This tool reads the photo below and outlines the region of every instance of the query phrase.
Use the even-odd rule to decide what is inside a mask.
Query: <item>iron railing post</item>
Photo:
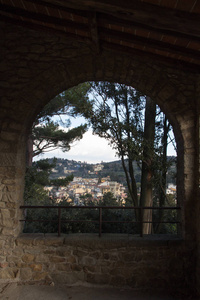
[[[143,208],[141,205],[140,210],[140,237],[143,237]]]
[[[101,237],[102,233],[102,207],[100,207],[99,210],[99,237]]]
[[[58,207],[58,234],[59,238],[61,234],[61,209],[62,208]]]
[[[99,222],[99,237],[101,237],[102,233],[102,225],[104,222],[107,223],[115,223],[117,222],[122,223],[126,223],[126,222],[127,221],[121,221],[103,220],[102,215],[103,209],[135,209],[139,210],[139,214],[136,214],[140,217],[134,221],[127,222],[127,223],[133,223],[139,224],[139,233],[142,238],[143,236],[143,224],[146,223],[153,223],[153,220],[150,222],[144,220],[144,210],[147,209],[163,209],[178,210],[177,213],[177,220],[175,221],[165,221],[159,222],[157,223],[162,223],[177,224],[178,230],[177,234],[180,234],[180,229],[182,225],[181,218],[181,207],[144,207],[140,206],[134,207],[128,207],[106,206],[108,207],[100,206],[72,206],[69,208],[74,209],[98,209],[99,211],[99,220],[95,221],[89,220],[82,221],[76,220],[62,220],[61,215],[62,212],[61,209],[67,209],[70,207],[68,206],[56,206],[52,205],[42,206],[32,206],[27,205],[23,206],[20,206],[20,209],[38,209],[42,208],[51,209],[57,209],[58,211],[58,218],[57,220],[53,219],[52,220],[40,219],[35,220],[31,219],[27,219],[26,213],[25,215],[25,219],[20,220],[18,221],[25,222],[54,222],[58,223],[58,236],[62,235],[61,234],[61,223],[63,222],[67,223],[74,222]]]

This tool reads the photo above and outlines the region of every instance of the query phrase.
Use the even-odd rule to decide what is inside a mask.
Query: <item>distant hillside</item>
[[[89,178],[100,177],[105,177],[110,176],[111,181],[116,181],[122,183],[126,186],[126,182],[124,173],[120,159],[113,162],[102,162],[99,164],[91,164],[84,162],[58,158],[56,166],[52,171],[51,178],[56,178],[68,175],[72,173],[77,177]],[[167,173],[167,183],[176,183],[175,176],[176,178],[176,157],[172,156],[168,156],[168,161],[172,161],[173,163],[169,169]],[[133,164],[135,174],[136,182],[139,183],[141,178],[141,167],[135,161]],[[98,165],[100,165],[99,170],[96,170]],[[49,162],[52,162],[53,159],[49,159]]]

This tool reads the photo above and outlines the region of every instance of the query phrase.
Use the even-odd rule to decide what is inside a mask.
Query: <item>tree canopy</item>
[[[86,123],[74,128],[70,128],[70,121],[69,117],[74,117],[86,115],[88,114],[91,108],[91,102],[89,101],[88,94],[90,87],[90,83],[83,83],[68,90],[58,95],[48,103],[38,115],[33,124],[31,133],[30,133],[27,145],[28,145],[27,149],[28,163],[30,165],[33,157],[46,152],[59,148],[63,151],[70,151],[70,146],[73,142],[82,138],[87,129],[87,125]]]
[[[69,117],[84,116],[93,128],[94,133],[107,139],[114,150],[121,160],[132,205],[137,207],[154,205],[162,207],[165,205],[167,198],[165,193],[166,187],[166,175],[170,161],[167,158],[167,148],[168,144],[171,139],[170,134],[171,126],[166,117],[160,110],[152,99],[142,94],[135,89],[122,84],[105,82],[90,82],[75,87],[60,94],[47,104],[37,117],[33,125],[32,132],[29,139],[32,150],[31,157],[59,147],[64,151],[68,151],[73,141],[81,139],[88,126],[86,123],[74,128],[70,128],[70,123],[69,119],[64,120],[65,116]],[[53,182],[48,179],[48,167],[43,161],[43,166],[35,165],[29,174],[28,180],[33,177],[32,194],[38,190],[41,197],[44,196],[41,187],[46,182],[50,185],[54,184],[57,188],[61,185],[66,185],[73,177],[61,179],[57,179]],[[134,168],[135,162],[141,169],[141,182],[139,187],[136,183],[136,177]],[[145,210],[143,214],[143,220],[147,222],[152,221],[152,212]],[[110,195],[104,195],[102,204],[108,200],[111,206],[116,200]],[[150,233],[152,230],[152,226],[143,225],[144,233]],[[135,209],[135,216],[136,221],[140,220],[139,210]],[[164,218],[161,209],[158,218],[160,221]],[[158,226],[156,230],[160,231],[162,226]],[[41,177],[41,170],[45,171]]]
[[[154,204],[159,203],[160,206],[164,206],[166,197],[165,193],[166,185],[166,176],[168,160],[167,159],[167,148],[170,138],[169,134],[171,127],[166,117],[155,104],[153,100],[134,89],[123,84],[104,82],[93,82],[91,90],[95,101],[93,101],[93,111],[89,118],[92,125],[94,133],[107,139],[115,150],[121,159],[125,175],[129,193],[134,206],[152,206],[154,200]],[[139,191],[136,184],[134,167],[132,166],[135,160],[141,168],[142,173],[141,180],[141,188]],[[149,214],[146,209],[143,216],[146,221],[150,221],[152,217],[152,212]],[[139,220],[139,211],[136,210],[136,219]],[[145,226],[145,234],[149,230],[150,226]],[[156,194],[158,198],[154,198]]]

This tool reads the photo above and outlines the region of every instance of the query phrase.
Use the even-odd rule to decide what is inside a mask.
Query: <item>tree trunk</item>
[[[132,202],[134,206],[138,206],[137,186],[134,175],[133,167],[130,172],[130,164],[132,164],[132,160],[131,163],[129,160],[129,167],[127,171],[127,166],[126,168],[124,157],[122,156],[121,162],[122,160],[122,165],[126,178],[127,185],[130,196],[131,196]],[[136,210],[136,220],[139,221],[139,218],[137,218],[138,215]]]
[[[33,154],[33,140],[31,135],[29,135],[27,140],[26,151],[26,166],[28,167],[32,166]]]
[[[152,167],[154,152],[155,125],[156,105],[149,97],[146,97],[145,121],[144,134],[144,145],[143,154],[142,169],[141,186],[141,190],[140,203],[141,207],[152,207],[152,175],[153,177]],[[152,209],[143,209],[143,222],[152,222]],[[152,223],[143,223],[142,230],[143,234],[150,234],[152,231]]]
[[[167,125],[167,119],[165,115],[163,126],[163,130],[162,145],[163,151],[161,161],[161,184],[159,196],[159,207],[164,207],[165,205],[166,194],[165,196],[166,189],[166,185],[167,167],[167,142],[169,129],[169,125]],[[163,210],[159,210],[159,222],[163,222],[164,212]],[[161,232],[163,225],[162,223],[159,223],[156,229],[156,232],[159,233]]]

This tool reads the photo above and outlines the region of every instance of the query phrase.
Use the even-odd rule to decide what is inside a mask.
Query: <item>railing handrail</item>
[[[148,209],[181,209],[181,207],[179,206],[165,206],[161,207],[149,206],[88,206],[82,205],[84,206],[78,205],[73,206],[53,205],[24,205],[19,207],[21,208],[19,209],[28,208],[64,208],[79,208],[83,209],[90,208],[95,208],[112,209]]]
[[[99,237],[101,237],[102,231],[102,223],[137,223],[141,224],[141,230],[140,235],[142,238],[143,234],[142,224],[147,223],[156,223],[152,220],[153,221],[144,221],[143,218],[143,212],[145,209],[149,209],[154,210],[154,209],[163,210],[169,209],[174,210],[178,210],[182,208],[179,206],[154,207],[152,206],[84,206],[76,205],[72,206],[54,205],[24,205],[19,207],[21,208],[19,209],[35,208],[58,209],[58,236],[62,235],[61,234],[61,223],[80,222],[88,222],[99,223]],[[138,221],[106,221],[102,219],[102,210],[104,209],[139,209],[140,211],[140,220]],[[99,221],[79,220],[62,220],[61,217],[61,209],[98,209],[99,211]],[[26,222],[26,221],[39,222],[54,222],[57,220],[45,220],[41,219],[37,220],[30,220],[26,219],[24,220],[19,220]],[[156,222],[157,223],[181,224],[181,222],[179,221],[158,221],[160,222]]]

